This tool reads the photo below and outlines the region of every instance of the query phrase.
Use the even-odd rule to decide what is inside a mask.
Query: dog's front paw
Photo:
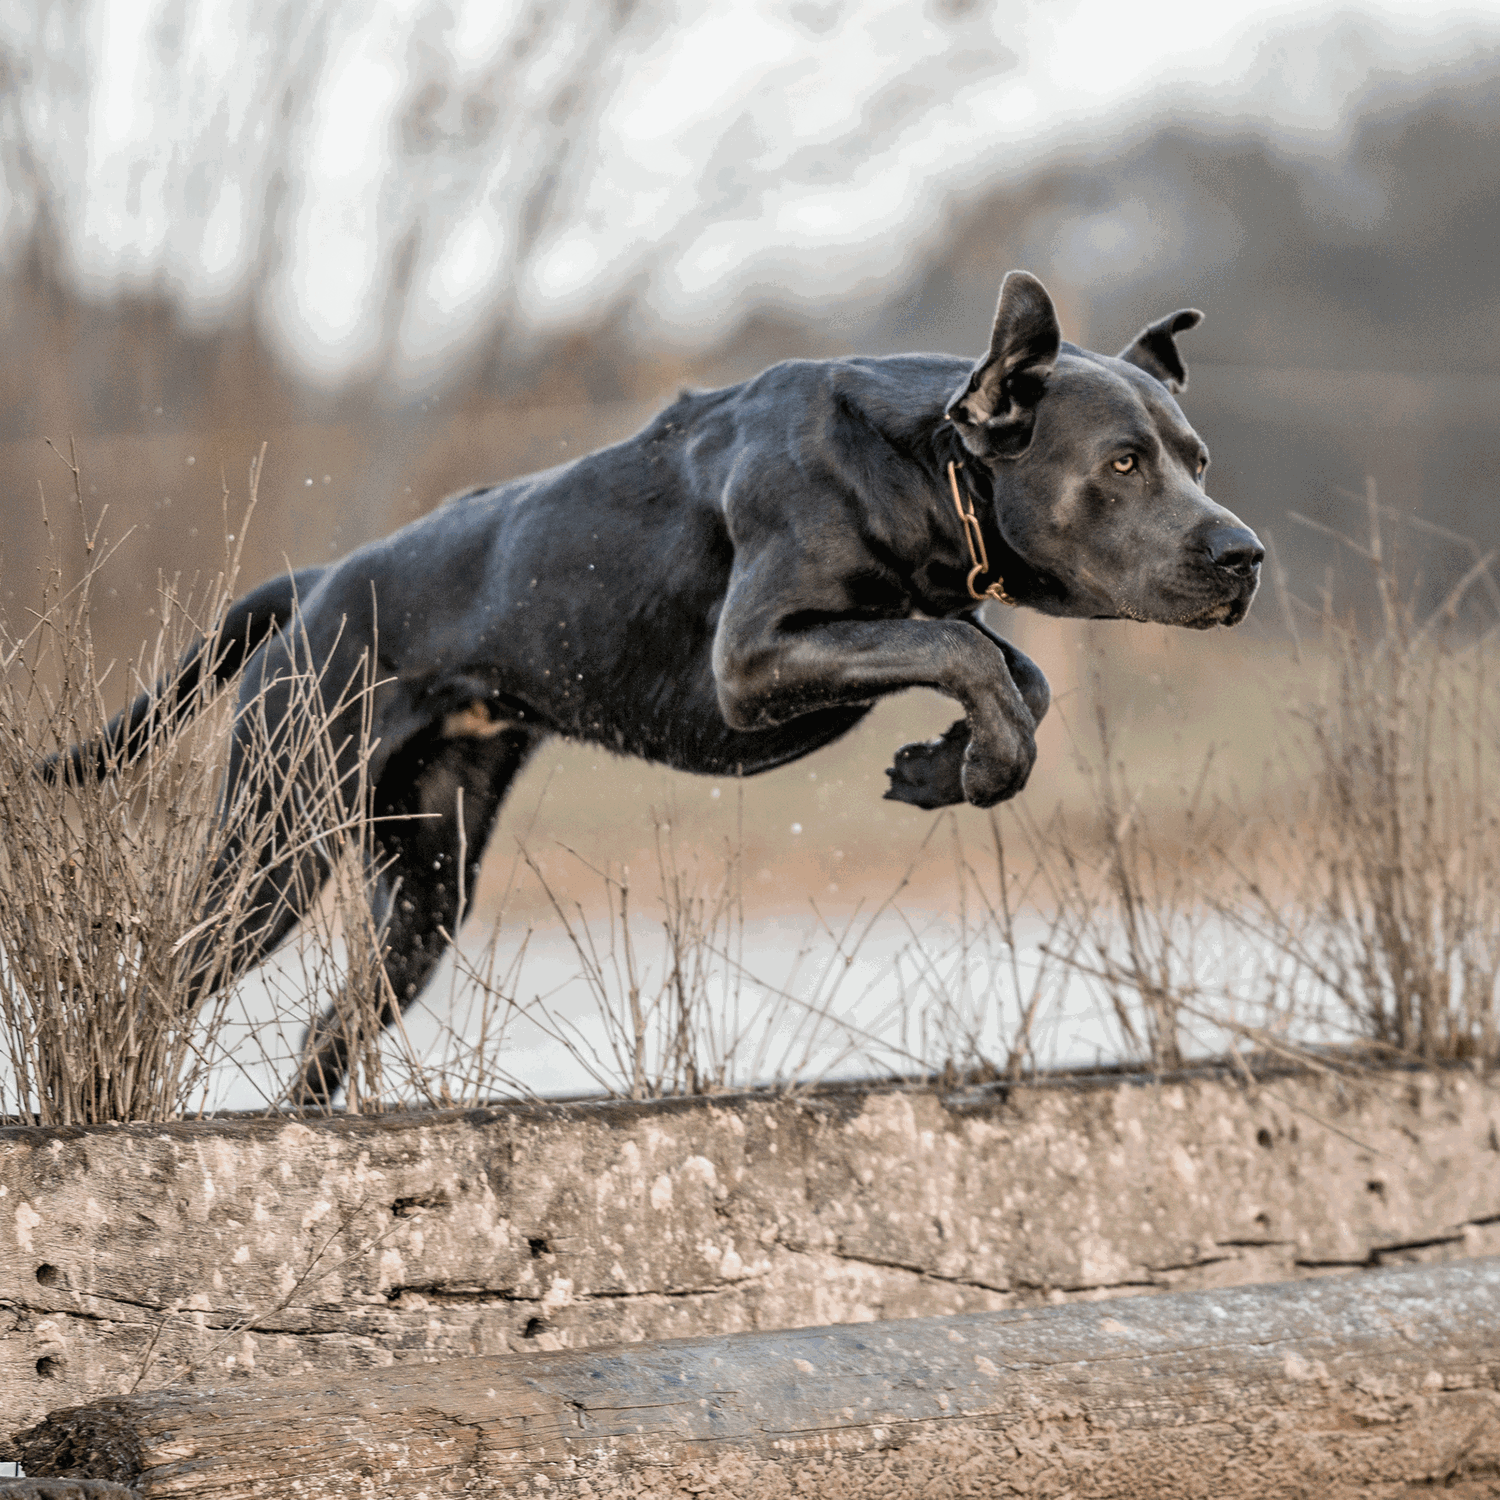
[[[962,760],[961,777],[964,800],[977,807],[987,808],[1014,797],[1024,789],[1036,757],[1035,740],[1029,735],[1014,734],[1003,744],[971,738]]]
[[[892,783],[884,795],[886,799],[902,801],[924,809],[935,809],[965,802],[963,774],[964,754],[969,738],[966,720],[960,720],[938,739],[905,745],[896,752],[893,764],[886,772]]]

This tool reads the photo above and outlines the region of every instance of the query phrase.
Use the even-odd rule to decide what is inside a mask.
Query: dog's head
[[[1175,337],[1202,321],[1197,310],[1181,310],[1152,324],[1115,358],[1063,343],[1053,301],[1036,277],[1014,270],[1003,282],[989,351],[950,400],[945,415],[956,426],[972,467],[981,467],[995,493],[995,516],[1004,540],[1046,585],[1022,601],[1059,615],[1147,620],[1196,628],[1235,624],[1246,615],[1258,585],[1263,549],[1255,534],[1204,491],[1209,452],[1173,398],[1188,382]]]

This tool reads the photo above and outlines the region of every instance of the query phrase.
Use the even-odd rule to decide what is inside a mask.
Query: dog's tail
[[[314,566],[271,580],[230,605],[216,631],[195,641],[183,654],[174,672],[140,695],[110,721],[99,738],[51,755],[38,768],[46,781],[102,779],[133,764],[162,729],[188,720],[206,699],[199,690],[206,667],[216,692],[228,683],[273,631],[289,623],[299,600],[311,590],[326,569]]]

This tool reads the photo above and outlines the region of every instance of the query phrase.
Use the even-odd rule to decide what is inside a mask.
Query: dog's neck
[[[952,503],[948,464],[955,464],[960,493],[979,519],[989,563],[988,573],[974,581],[980,591],[1000,580],[1010,603],[1044,608],[1044,601],[1061,593],[1060,581],[1029,563],[1007,540],[997,515],[994,479],[987,465],[967,450],[953,426],[945,419],[939,424],[932,437],[931,494],[944,514],[944,533],[954,533],[959,557],[968,556],[962,525]]]

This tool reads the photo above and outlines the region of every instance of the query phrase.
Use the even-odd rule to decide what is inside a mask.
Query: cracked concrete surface
[[[1439,1261],[1500,1251],[1500,1081],[1458,1071],[1279,1075],[1251,1084],[1213,1072],[1161,1082],[1106,1077],[950,1092],[914,1086],[831,1087],[796,1096],[738,1095],[679,1101],[528,1106],[367,1119],[225,1121],[64,1131],[0,1130],[0,1384],[12,1432],[67,1404],[183,1381],[235,1381],[482,1354],[575,1348],[610,1342],[922,1316],[1299,1278],[1400,1261]]]

